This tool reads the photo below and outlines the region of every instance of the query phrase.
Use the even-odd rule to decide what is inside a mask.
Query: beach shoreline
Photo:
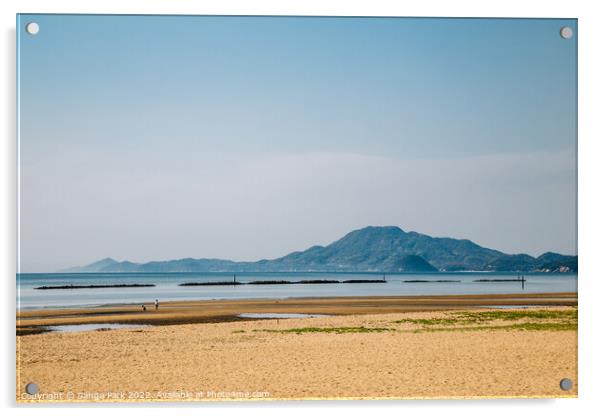
[[[179,301],[161,302],[158,310],[154,309],[153,299],[146,303],[147,310],[143,311],[140,305],[118,305],[75,308],[38,309],[18,311],[16,317],[16,335],[27,335],[45,332],[48,326],[110,323],[115,324],[174,325],[185,324],[230,322],[254,318],[241,318],[239,314],[254,313],[281,313],[339,315],[375,314],[409,312],[415,312],[503,306],[577,306],[577,294],[573,292],[562,293],[527,293],[505,294],[468,295],[406,296],[327,297],[272,299]]]

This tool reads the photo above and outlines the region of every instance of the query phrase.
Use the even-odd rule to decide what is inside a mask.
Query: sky
[[[247,260],[274,258],[318,244],[326,245],[355,229],[371,225],[393,225],[434,236],[464,238],[504,252],[537,255],[550,251],[576,255],[576,116],[577,21],[573,19],[459,19],[35,15],[19,15],[18,24],[19,158],[19,272],[48,272],[90,263],[105,257],[138,262],[190,257]],[[35,37],[26,33],[25,24],[36,21],[40,31]],[[567,40],[558,35],[562,26],[570,26],[575,36]]]

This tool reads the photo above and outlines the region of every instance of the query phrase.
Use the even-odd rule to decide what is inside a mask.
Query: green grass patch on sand
[[[446,318],[418,319],[405,319],[392,321],[397,324],[410,324],[422,327],[413,332],[434,331],[467,331],[490,330],[531,330],[535,331],[544,330],[552,331],[569,330],[576,330],[578,323],[578,310],[574,308],[557,310],[508,310],[453,312],[446,314]],[[491,324],[497,321],[515,321],[516,323],[509,325],[499,325]]]
[[[425,319],[410,318],[393,321],[394,324],[411,324],[418,327],[405,331],[390,327],[371,327],[361,326],[339,327],[309,327],[278,329],[252,329],[253,332],[306,334],[311,333],[331,333],[336,334],[384,332],[392,331],[403,332],[414,332],[463,331],[491,331],[495,330],[518,331],[564,331],[577,329],[577,308],[554,310],[518,310],[474,311],[452,312],[446,313],[444,317]]]
[[[428,326],[441,325],[454,325],[459,324],[465,322],[458,319],[452,318],[434,318],[430,319],[404,319],[393,321],[393,323],[399,324],[406,323],[418,325]]]
[[[478,323],[499,320],[509,321],[525,319],[536,320],[577,320],[578,310],[575,308],[564,310],[503,310],[493,311],[471,312],[456,312],[452,314],[461,320]]]
[[[293,333],[297,334],[310,333],[333,333],[337,334],[354,333],[364,333],[377,332],[396,331],[392,328],[376,327],[367,327],[361,326],[359,327],[312,327],[294,328],[278,330],[271,329],[255,330],[253,331],[258,331],[274,333]]]
[[[508,325],[496,325],[460,327],[425,328],[416,330],[413,332],[428,332],[451,331],[460,331],[464,332],[469,331],[505,330],[534,331],[560,331],[577,330],[577,322],[525,322]]]

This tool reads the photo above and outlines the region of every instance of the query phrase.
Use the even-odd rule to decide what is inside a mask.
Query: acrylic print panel
[[[492,19],[38,15],[18,15],[19,205],[19,256],[17,280],[17,400],[23,402],[441,398],[534,397],[575,397],[577,393],[576,98],[577,21],[573,19]]]

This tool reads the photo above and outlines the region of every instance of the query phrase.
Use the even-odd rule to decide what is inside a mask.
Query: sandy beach
[[[181,302],[162,305],[159,311],[140,312],[133,306],[64,310],[25,311],[18,315],[18,325],[26,335],[17,337],[17,401],[251,400],[287,399],[520,397],[577,397],[577,322],[576,293],[561,294],[354,298]],[[134,328],[80,332],[50,332],[35,334],[42,326],[99,322],[157,324]],[[266,312],[328,314],[333,316],[312,318],[246,320],[238,317],[239,313],[262,313]],[[40,396],[29,396],[21,392],[29,381],[40,385]],[[567,376],[576,383],[570,391],[561,391],[559,381]],[[485,306],[516,305],[515,309],[496,309]],[[519,305],[540,305],[519,310]]]

